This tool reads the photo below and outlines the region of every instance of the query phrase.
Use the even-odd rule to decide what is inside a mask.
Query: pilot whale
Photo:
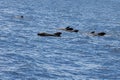
[[[79,32],[79,30],[71,28],[70,26],[69,26],[65,28],[61,28],[58,30],[62,30],[70,32]]]
[[[61,32],[57,32],[52,34],[44,32],[36,34],[39,36],[52,36],[57,37],[61,37],[62,32],[61,34]]]

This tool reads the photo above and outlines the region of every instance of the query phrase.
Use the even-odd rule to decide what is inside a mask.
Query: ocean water
[[[120,0],[0,0],[0,80],[120,80]],[[37,32],[47,32],[49,33],[62,32],[61,37],[43,37],[37,36]],[[79,31],[78,33],[61,31],[59,28],[64,28],[67,26],[71,26]],[[92,31],[101,32],[103,31],[107,33],[105,36],[100,37],[96,36],[91,36],[89,33]],[[22,19],[18,18],[22,15],[25,17]]]

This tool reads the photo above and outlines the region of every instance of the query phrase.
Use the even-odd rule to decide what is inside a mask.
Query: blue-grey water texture
[[[0,0],[0,80],[120,80],[120,0]],[[43,37],[37,36],[37,32],[47,32],[49,33],[62,32],[61,37]],[[67,26],[71,26],[79,31],[78,33],[61,31],[57,28],[63,28]],[[89,34],[92,31],[101,32],[103,31],[107,33],[105,36],[97,37],[99,36],[93,36]],[[22,14],[24,17],[23,19],[19,19]]]

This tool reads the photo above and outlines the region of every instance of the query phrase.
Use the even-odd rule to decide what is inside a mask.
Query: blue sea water
[[[0,80],[120,80],[120,0],[0,0]],[[37,36],[37,32],[47,32],[51,33],[58,32],[62,32],[61,37],[43,37]],[[63,28],[67,26],[71,26],[76,29],[80,29],[78,33],[72,33],[58,30],[58,28]],[[100,32],[103,31],[107,33],[107,35],[100,37],[88,35],[92,31]],[[23,20],[17,17],[22,15],[24,16]]]

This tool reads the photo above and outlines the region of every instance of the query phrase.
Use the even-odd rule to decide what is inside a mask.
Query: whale
[[[62,32],[61,34],[61,32],[57,32],[52,34],[44,32],[36,34],[39,36],[52,36],[57,37],[61,37]]]
[[[20,16],[14,16],[19,19],[23,19],[25,17],[22,15]]]
[[[58,30],[62,30],[70,32],[79,32],[79,30],[71,28],[70,26],[69,26],[65,28],[61,28]]]
[[[103,36],[107,34],[105,32],[101,32],[97,33],[94,31],[93,31],[90,33],[94,36]]]

